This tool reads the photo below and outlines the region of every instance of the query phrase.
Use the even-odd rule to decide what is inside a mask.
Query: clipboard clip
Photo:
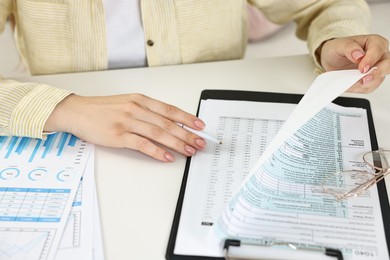
[[[259,260],[263,259],[272,260],[284,260],[307,259],[316,259],[343,260],[343,256],[341,251],[337,249],[319,247],[315,248],[307,248],[299,247],[292,243],[288,242],[275,242],[265,245],[247,243],[243,243],[239,240],[233,239],[226,239],[224,243],[224,247],[223,249],[225,260]]]

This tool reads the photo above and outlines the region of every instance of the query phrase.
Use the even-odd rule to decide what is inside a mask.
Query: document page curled
[[[348,169],[360,169],[364,166],[361,155],[372,149],[366,109],[355,107],[344,107],[331,102],[365,75],[356,70],[349,70],[326,73],[319,76],[298,104],[214,99],[201,100],[199,115],[207,124],[206,131],[216,136],[223,144],[208,145],[204,152],[199,152],[191,159],[174,249],[174,254],[198,256],[223,257],[221,242],[226,238],[232,238],[247,242],[265,245],[278,241],[294,243],[306,248],[325,247],[341,249],[345,259],[388,259],[389,255],[382,219],[382,215],[377,188],[372,188],[359,197],[339,201],[333,196],[322,191],[321,184],[326,176],[335,172]]]

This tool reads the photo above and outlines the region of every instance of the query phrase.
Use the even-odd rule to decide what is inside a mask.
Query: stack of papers
[[[104,259],[94,175],[94,146],[83,141],[68,133],[53,133],[45,140],[35,139],[24,137],[0,137],[0,259],[7,260],[27,259],[32,260],[90,259],[99,260]]]
[[[379,189],[372,188],[356,197],[338,201],[334,195],[325,192],[322,185],[327,177],[342,170],[367,170],[361,155],[376,147],[375,133],[370,121],[369,103],[361,99],[343,99],[344,107],[331,102],[365,75],[356,70],[327,72],[318,77],[297,105],[290,101],[295,99],[291,94],[235,91],[217,90],[206,90],[201,97],[198,116],[206,122],[208,132],[217,137],[222,143],[207,147],[192,157],[186,169],[167,254],[167,259],[176,259],[182,256],[194,259],[206,259],[225,256],[224,243],[229,238],[245,245],[245,250],[240,250],[240,259],[296,259],[324,259],[311,254],[318,251],[325,258],[324,249],[336,249],[342,253],[345,259],[388,259],[389,253],[386,238],[386,220],[388,203],[385,191],[379,196]],[[353,178],[345,178],[341,175],[331,179],[335,187],[342,189],[359,183]],[[301,250],[293,250],[287,245],[293,245]],[[235,259],[238,254],[231,254],[230,258]]]

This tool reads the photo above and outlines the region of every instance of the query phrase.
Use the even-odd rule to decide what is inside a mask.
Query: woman
[[[44,74],[99,70],[128,67],[147,66],[157,66],[242,58],[247,44],[247,2],[242,0],[185,1],[181,0],[100,0],[80,1],[58,0],[2,0],[0,4],[0,30],[4,28],[7,17],[14,17],[17,43],[21,54],[32,74]],[[57,131],[69,132],[91,143],[114,147],[125,147],[137,150],[159,160],[167,162],[174,161],[174,156],[164,146],[189,157],[207,144],[202,138],[178,126],[176,121],[197,130],[204,129],[204,123],[199,119],[173,106],[139,94],[98,97],[84,97],[48,85],[17,82],[0,78],[0,135],[12,135],[44,138],[46,132]],[[368,35],[370,12],[364,0],[325,1],[321,0],[300,1],[266,0],[254,0],[249,3],[260,10],[274,23],[282,24],[294,20],[297,24],[297,36],[308,41],[308,47],[318,72],[342,69],[357,68],[363,73],[375,65],[379,68],[352,87],[351,91],[367,93],[378,87],[390,70],[390,60],[387,40],[378,35]]]

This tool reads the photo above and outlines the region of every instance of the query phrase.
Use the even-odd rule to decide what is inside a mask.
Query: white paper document
[[[92,152],[87,163],[74,200],[68,218],[55,259],[57,260],[80,259],[92,259],[93,247],[94,213],[95,182],[94,173],[94,153]]]
[[[45,140],[22,137],[0,137],[0,260],[17,260],[21,259],[38,260],[50,260],[55,258],[58,250],[58,259],[71,259],[67,256],[86,257],[92,260],[92,241],[82,253],[79,247],[92,240],[92,227],[86,221],[89,217],[92,223],[94,202],[82,201],[87,196],[93,197],[94,184],[93,171],[93,145],[87,143],[68,133],[53,133]],[[89,173],[83,176],[85,169]],[[81,234],[81,225],[85,226]]]
[[[367,115],[367,111],[361,108],[343,107],[330,102],[364,76],[357,71],[340,71],[321,75],[312,85],[299,104],[273,103],[206,99],[201,101],[199,115],[207,124],[207,132],[216,136],[223,144],[208,145],[204,152],[197,153],[191,160],[174,252],[179,255],[192,255],[222,257],[222,241],[226,238],[234,238],[242,241],[264,245],[274,242],[289,242],[308,248],[326,247],[340,249],[345,259],[388,259],[388,253],[377,189],[372,187],[360,197],[339,201],[333,196],[323,192],[321,184],[327,176],[341,170],[354,169],[364,169],[362,155],[371,149]]]

